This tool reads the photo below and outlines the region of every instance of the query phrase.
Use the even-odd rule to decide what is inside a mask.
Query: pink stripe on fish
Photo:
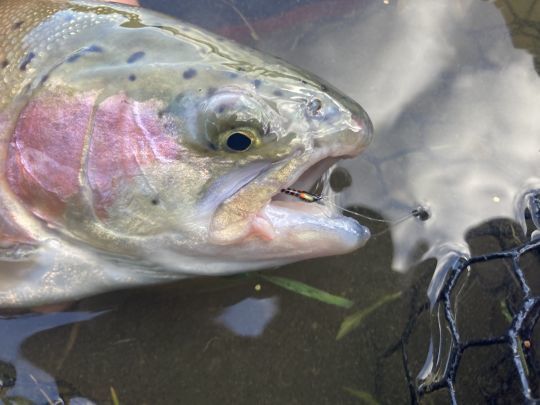
[[[20,115],[8,150],[7,171],[8,181],[12,189],[32,210],[37,215],[46,219],[58,218],[63,212],[67,200],[80,191],[78,178],[85,135],[96,97],[95,93],[80,95],[66,95],[58,96],[47,94],[30,101]]]
[[[90,186],[94,194],[94,203],[96,210],[101,217],[105,214],[101,211],[113,203],[117,193],[125,186],[126,182],[137,176],[144,176],[144,168],[152,164],[170,162],[178,158],[179,146],[173,138],[166,134],[162,124],[157,118],[158,107],[149,102],[143,103],[130,101],[125,95],[115,95],[101,103],[95,117],[94,127],[88,159],[88,178]]]
[[[7,165],[7,176],[11,189],[37,216],[58,223],[67,207],[66,203],[80,192],[79,171],[82,164],[87,163],[85,176],[94,196],[94,208],[100,217],[105,217],[107,208],[114,202],[114,198],[133,177],[143,175],[144,167],[158,163],[168,163],[179,156],[179,146],[173,137],[169,136],[158,118],[158,107],[152,102],[133,102],[123,95],[112,96],[101,102],[92,116],[98,93],[89,92],[81,95],[45,94],[30,102],[20,116],[10,143]],[[88,142],[87,159],[82,156],[85,142]]]

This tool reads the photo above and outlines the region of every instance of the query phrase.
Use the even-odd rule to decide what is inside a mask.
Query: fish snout
[[[354,157],[366,149],[373,139],[373,125],[371,120],[367,113],[362,107],[355,103],[352,105],[348,105],[347,107],[350,113],[346,123],[346,127],[338,134],[339,141],[337,142],[340,147],[339,155],[342,157]]]
[[[361,106],[357,105],[356,111],[352,111],[351,116],[352,126],[351,130],[356,132],[357,144],[358,153],[365,149],[371,142],[373,138],[374,131],[372,122],[370,118],[367,113]]]

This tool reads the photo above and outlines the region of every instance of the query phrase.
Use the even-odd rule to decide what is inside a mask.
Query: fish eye
[[[254,131],[248,128],[236,128],[226,132],[222,136],[222,143],[229,151],[236,152],[242,152],[246,151],[251,148],[252,145],[256,143],[258,138]]]
[[[307,111],[308,111],[310,115],[318,115],[320,112],[322,107],[322,103],[320,99],[315,98],[310,100],[307,104]]]

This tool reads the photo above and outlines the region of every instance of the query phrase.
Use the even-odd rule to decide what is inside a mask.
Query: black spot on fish
[[[97,45],[92,45],[85,49],[89,52],[96,53],[101,53],[105,50],[103,48]]]
[[[158,205],[159,203],[159,199],[156,197],[151,200],[152,205]]]
[[[22,61],[20,67],[19,67],[21,71],[25,71],[26,70],[28,65],[34,58],[36,56],[35,53],[31,52],[29,52]]]
[[[229,74],[229,78],[234,79],[238,77],[238,73],[234,72],[230,72]]]
[[[145,57],[145,52],[141,51],[138,51],[129,56],[127,60],[127,63],[130,64],[134,63],[140,60]]]
[[[0,63],[0,67],[3,69],[7,67],[9,65],[9,61],[7,59],[5,60],[4,60]]]
[[[261,86],[262,82],[260,79],[255,79],[253,82],[253,83],[255,87],[255,88],[259,88]]]
[[[322,84],[320,86],[321,91],[327,91],[328,89],[326,85]]]
[[[101,53],[103,52],[103,48],[97,45],[91,45],[91,46],[78,50],[78,51],[67,58],[66,61],[68,63],[72,63],[76,61],[86,54],[91,53]]]
[[[132,75],[129,75],[128,79],[131,81],[135,81],[137,79],[135,74],[130,74]]]
[[[13,30],[16,30],[20,28],[24,22],[25,21],[19,21],[15,23],[14,23],[12,27]]]
[[[217,89],[214,87],[209,87],[207,90],[207,96],[210,97],[214,95],[216,93]]]
[[[66,62],[68,63],[72,63],[78,60],[82,55],[82,53],[76,53],[67,58]]]
[[[245,72],[246,70],[246,69],[242,67],[238,67],[237,70],[240,72]]]
[[[300,82],[305,85],[307,85],[307,81],[302,79],[300,79]]]
[[[218,108],[218,110],[217,108],[218,113],[223,113],[225,111],[226,107],[226,105],[225,104],[221,104]]]
[[[197,71],[195,69],[191,68],[190,68],[183,72],[183,78],[187,80],[192,78],[196,76],[197,75]]]
[[[275,96],[279,97],[283,96],[283,92],[280,90],[274,90],[273,93]]]
[[[159,111],[158,112],[158,118],[163,118],[163,117],[165,113],[165,111],[161,110]]]
[[[49,79],[49,75],[47,74],[43,76],[42,77],[40,81],[41,86],[42,85]]]

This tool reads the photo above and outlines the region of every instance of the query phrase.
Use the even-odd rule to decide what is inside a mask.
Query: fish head
[[[283,195],[282,188],[308,189],[339,160],[357,156],[370,143],[373,131],[369,117],[359,105],[317,77],[284,62],[165,16],[115,5],[106,5],[85,1],[72,1],[42,22],[26,40],[23,74],[33,73],[20,82],[20,99],[26,100],[13,133],[7,172],[11,187],[37,217],[47,222],[51,229],[111,254],[151,263],[182,273],[213,274],[260,268],[313,257],[346,253],[363,245],[369,237],[369,230],[353,219],[341,215],[332,204],[312,204]],[[54,44],[42,41],[40,32],[48,30]]]
[[[178,137],[178,143],[190,153],[189,165],[182,164],[181,186],[163,198],[181,201],[178,191],[191,195],[189,204],[182,204],[182,213],[189,206],[190,214],[182,219],[182,226],[187,226],[192,234],[204,236],[191,249],[200,255],[213,258],[227,271],[241,267],[257,268],[314,257],[347,253],[363,245],[369,237],[369,231],[355,220],[339,214],[333,204],[313,204],[286,196],[280,192],[287,188],[309,190],[339,159],[355,157],[371,142],[373,130],[368,114],[357,104],[318,78],[280,63],[281,68],[269,71],[263,66],[250,66],[254,74],[227,68],[198,69],[197,79],[190,90],[185,90],[167,106],[163,118]]]

